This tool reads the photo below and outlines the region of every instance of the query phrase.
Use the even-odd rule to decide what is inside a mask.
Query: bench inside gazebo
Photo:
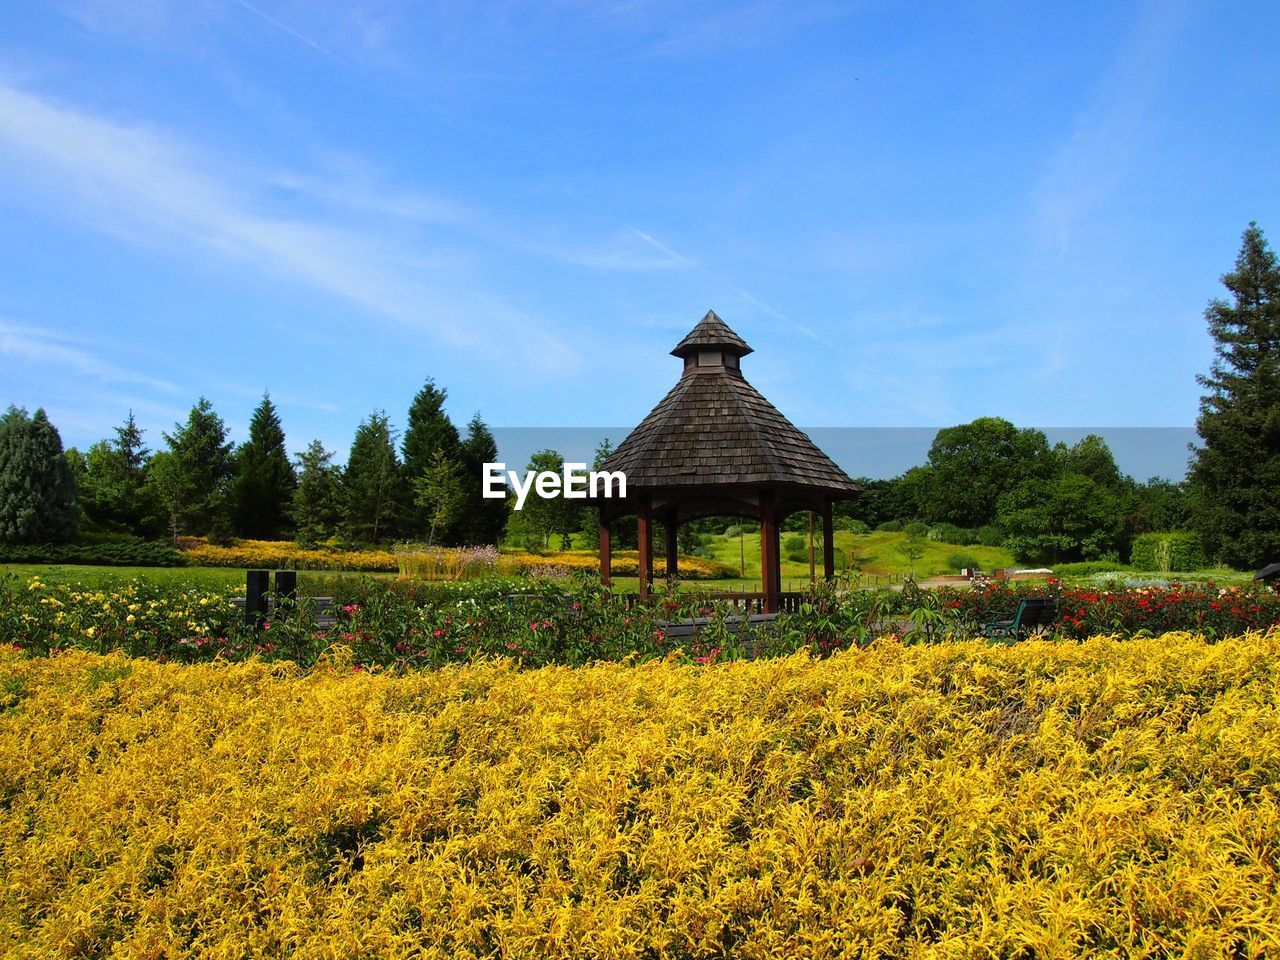
[[[858,496],[860,490],[845,472],[748,383],[741,371],[741,359],[754,351],[711,310],[670,353],[683,361],[682,373],[675,386],[609,457],[602,469],[626,473],[628,494],[624,499],[598,500],[600,567],[604,583],[611,583],[611,529],[618,518],[633,515],[637,518],[640,598],[648,598],[653,580],[654,523],[664,525],[667,576],[678,576],[677,533],[681,524],[705,516],[734,516],[758,519],[761,526],[761,589],[758,594],[730,593],[723,594],[767,614],[794,603],[782,590],[779,525],[794,512],[811,511],[822,518],[824,577],[834,578],[833,503]]]

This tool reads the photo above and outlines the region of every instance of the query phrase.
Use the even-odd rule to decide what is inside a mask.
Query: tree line
[[[279,416],[267,394],[253,414],[247,442],[235,448],[210,403],[202,397],[156,452],[149,451],[131,414],[109,439],[63,454],[57,431],[40,409],[33,416],[13,407],[0,419],[0,543],[64,542],[80,527],[148,536],[285,537],[310,545],[336,536],[353,545],[408,538],[442,544],[497,543],[510,521],[514,539],[535,546],[567,545],[576,531],[594,538],[594,512],[573,501],[532,499],[514,515],[506,502],[481,497],[481,465],[498,457],[493,435],[477,414],[462,436],[442,409],[447,394],[429,379],[412,401],[402,438],[381,410],[359,424],[344,468],[317,440],[290,461]],[[1220,278],[1230,296],[1212,300],[1204,313],[1215,350],[1209,373],[1197,379],[1204,389],[1187,479],[1177,482],[1156,478],[1141,482],[1122,474],[1103,438],[1091,434],[1073,445],[1050,445],[1044,432],[989,416],[938,431],[925,463],[891,480],[862,479],[863,496],[838,508],[845,523],[885,524],[926,522],[961,542],[1004,543],[1024,562],[1125,558],[1134,539],[1145,532],[1192,531],[1212,560],[1242,569],[1280,560],[1280,263],[1255,222],[1245,230],[1234,268]],[[563,459],[553,450],[535,453],[529,469],[558,471]],[[712,519],[680,529],[690,547],[717,522]],[[628,526],[621,522],[614,533],[617,546],[628,547]],[[596,451],[596,469],[611,450],[607,443]]]
[[[1157,478],[1140,483],[1120,473],[1104,440],[1091,434],[1073,446],[1049,445],[1043,431],[1018,428],[1004,419],[986,418],[938,431],[925,464],[889,481],[863,480],[864,495],[842,509],[869,525],[916,520],[972,529],[978,542],[1004,542],[1022,561],[1050,561],[1125,558],[1135,537],[1146,532],[1187,531],[1196,534],[1208,558],[1244,570],[1280,560],[1280,263],[1256,223],[1248,224],[1233,269],[1220,278],[1229,296],[1211,300],[1204,314],[1215,351],[1209,374],[1197,378],[1204,390],[1196,426],[1201,443],[1191,445],[1188,477],[1179,483]]]
[[[163,432],[164,448],[150,450],[132,412],[111,436],[83,450],[61,448],[61,439],[42,409],[32,415],[12,406],[0,421],[0,543],[59,543],[73,539],[78,532],[97,531],[176,540],[181,535],[205,536],[215,540],[293,538],[306,547],[336,538],[351,546],[401,539],[424,540],[434,544],[498,543],[506,524],[506,504],[481,497],[480,464],[496,459],[497,447],[491,431],[477,413],[461,434],[443,409],[447,392],[429,379],[413,399],[401,437],[384,411],[374,411],[357,428],[345,466],[334,464],[334,454],[315,439],[293,460],[288,455],[282,422],[268,393],[253,412],[246,441],[238,446],[229,441],[226,424],[203,396],[172,432]]]

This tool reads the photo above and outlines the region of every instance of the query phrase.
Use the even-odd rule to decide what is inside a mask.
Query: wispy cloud
[[[729,289],[739,297],[770,317],[813,339],[821,342],[822,338],[809,328],[787,316],[753,295],[727,278],[697,261],[675,250],[665,243],[645,232],[632,227],[630,231],[645,242],[669,257],[672,261],[696,270]]]
[[[268,24],[292,37],[317,52],[345,66],[352,66],[349,62],[328,48],[313,39],[267,13],[258,7],[244,0],[231,0],[236,4]]]
[[[497,359],[515,354],[536,358],[550,370],[574,370],[580,361],[575,350],[526,312],[471,289],[447,270],[424,271],[433,260],[429,246],[391,241],[387,231],[329,216],[330,222],[277,212],[270,198],[271,176],[233,178],[211,174],[216,159],[199,160],[174,140],[154,130],[95,117],[0,83],[0,163],[7,157],[22,175],[41,183],[77,217],[87,218],[100,230],[136,239],[140,236],[198,244],[257,269],[268,268],[407,327],[425,331],[442,342]],[[466,328],[455,322],[458,315],[472,318]]]
[[[53,367],[102,383],[137,384],[166,394],[176,394],[180,392],[179,386],[169,381],[146,376],[89,351],[82,343],[51,330],[28,325],[22,325],[0,318],[0,355],[29,364]]]
[[[1163,76],[1172,65],[1174,42],[1187,14],[1184,1],[1148,3],[1127,42],[1119,51],[1111,68],[1101,78],[1089,100],[1074,120],[1072,132],[1051,156],[1033,195],[1036,235],[1041,247],[1061,256],[1070,246],[1074,225],[1115,192],[1133,172],[1134,155],[1146,128],[1146,115]]]

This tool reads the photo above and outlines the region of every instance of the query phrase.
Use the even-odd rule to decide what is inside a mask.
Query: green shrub
[[[903,526],[903,531],[911,536],[923,537],[927,537],[929,532],[929,528],[927,524],[921,521],[914,521]]]
[[[1140,534],[1134,541],[1129,564],[1136,570],[1166,572],[1183,572],[1205,568],[1208,563],[1197,535],[1191,532],[1179,531]]]
[[[785,538],[783,542],[783,550],[787,559],[793,562],[808,562],[808,546],[806,538],[796,533]]]
[[[1057,564],[1053,565],[1054,575],[1061,577],[1074,577],[1089,576],[1100,573],[1121,572],[1128,572],[1133,570],[1132,566],[1111,560],[1093,560],[1080,562]]]
[[[935,525],[928,530],[928,537],[931,541],[963,546],[975,543],[973,531],[950,523],[943,522]]]
[[[735,524],[730,526],[725,529],[724,534],[725,538],[735,538],[741,536],[743,532],[743,528],[742,525]]]
[[[182,553],[165,544],[137,539],[124,540],[102,540],[86,543],[58,544],[0,545],[0,563],[173,567],[186,565],[186,560]]]
[[[846,517],[836,517],[833,521],[833,529],[835,530],[851,532],[855,534],[862,535],[867,534],[870,529],[866,523],[860,520]]]
[[[1005,536],[1004,532],[998,527],[991,525],[985,525],[978,528],[975,534],[977,543],[984,546],[999,547],[1004,544]]]
[[[903,531],[903,523],[898,520],[890,520],[880,524],[875,528],[877,532],[885,532],[895,533]]]
[[[981,565],[979,561],[971,554],[963,552],[958,552],[950,555],[947,559],[948,567],[952,570],[958,572],[964,569],[979,569]]]

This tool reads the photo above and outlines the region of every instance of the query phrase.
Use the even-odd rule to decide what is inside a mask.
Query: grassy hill
[[[898,575],[908,572],[910,563],[897,549],[907,540],[904,533],[873,532],[866,535],[837,530],[835,537],[838,570],[858,565],[865,574]],[[958,546],[927,541],[924,545],[925,555],[915,561],[915,572],[918,578],[955,573],[948,560],[955,555],[966,554],[975,559],[981,569],[990,570],[1014,566],[1014,557],[1004,548],[980,546]],[[744,576],[749,579],[760,579],[759,533],[748,533],[741,537],[714,536],[710,546],[715,559],[745,571]],[[786,550],[784,545],[783,578],[808,577],[808,559],[798,563],[785,558]],[[815,548],[817,566],[821,568],[821,546]],[[784,543],[791,533],[781,535]],[[799,534],[805,539],[807,552],[807,534]]]

